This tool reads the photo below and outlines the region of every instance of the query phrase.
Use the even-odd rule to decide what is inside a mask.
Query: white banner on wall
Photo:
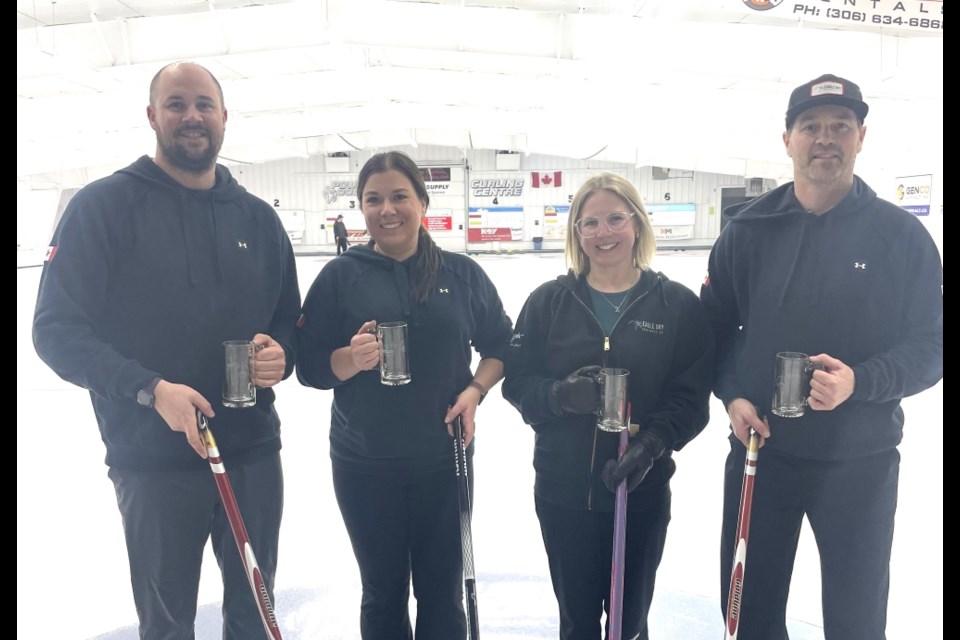
[[[672,203],[668,204],[647,204],[646,206],[654,230],[655,238],[659,240],[666,239],[687,239],[692,237],[696,218],[696,205],[689,203]]]
[[[468,232],[468,242],[472,243],[522,240],[523,235],[524,209],[520,207],[487,207],[483,208],[471,207],[468,214],[469,223]]]
[[[547,205],[544,208],[542,237],[546,240],[565,240],[570,208],[569,205]]]
[[[760,13],[766,18],[783,18],[793,23],[799,20],[832,24],[837,28],[851,28],[875,30],[894,33],[899,30],[916,31],[943,35],[943,2],[937,0],[725,0],[724,5],[731,11],[754,16]]]
[[[905,210],[918,216],[926,216],[930,214],[932,189],[932,174],[900,177],[896,178],[896,185],[895,189],[896,203]]]
[[[305,218],[305,212],[302,210],[292,210],[274,209],[281,221],[283,226],[289,237],[292,244],[300,244],[303,242],[306,223]]]

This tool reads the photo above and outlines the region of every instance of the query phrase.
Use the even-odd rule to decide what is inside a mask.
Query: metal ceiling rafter
[[[362,148],[355,145],[344,137],[343,134],[339,133],[337,135],[342,141],[355,150],[360,151],[364,150]]]
[[[908,114],[894,99],[939,117],[927,118],[914,138],[927,142],[942,139],[942,70],[928,61],[942,59],[942,39],[913,34],[885,32],[876,58],[877,33],[803,25],[748,14],[736,25],[730,8],[719,9],[715,1],[632,0],[622,3],[593,0],[441,0],[398,2],[371,0],[365,9],[353,0],[321,0],[305,3],[264,0],[123,0],[124,11],[102,0],[60,0],[53,15],[49,0],[18,0],[18,109],[23,125],[18,132],[18,170],[69,170],[81,161],[105,165],[130,153],[130,142],[150,131],[126,116],[109,113],[119,103],[129,104],[134,84],[175,56],[209,65],[225,85],[234,107],[232,140],[245,147],[238,157],[277,159],[294,136],[332,136],[342,130],[364,149],[383,137],[395,139],[408,129],[421,144],[486,148],[488,138],[513,136],[522,152],[579,158],[607,143],[594,160],[686,166],[723,171],[733,158],[779,166],[787,161],[761,132],[779,130],[782,97],[812,69],[828,68],[861,82],[876,113],[874,140],[890,127],[878,121],[882,114]],[[752,52],[775,48],[811,52],[796,63],[772,56],[751,57]],[[57,114],[89,105],[89,116],[67,126],[51,124]],[[694,145],[672,144],[663,133],[681,121]],[[822,53],[840,46],[862,52],[860,57],[834,61]],[[391,26],[372,28],[368,16],[385,9]],[[749,115],[749,131],[731,136],[729,124]],[[626,92],[618,100],[603,99],[603,92],[614,85]],[[211,23],[226,37],[224,46],[209,30]],[[645,58],[651,62],[638,71],[631,65]],[[698,47],[672,47],[680,39]],[[32,2],[39,15],[28,22]],[[624,71],[633,81],[620,84]],[[322,50],[328,44],[343,51]]]
[[[108,43],[101,24],[97,17],[96,12],[90,11],[90,21],[94,26],[99,41],[106,55],[110,62],[110,66],[116,66],[116,57],[114,56]]]
[[[121,39],[121,45],[123,57],[123,61],[126,66],[130,66],[132,63],[132,56],[130,48],[130,37],[127,19],[123,18],[117,21],[119,31]]]

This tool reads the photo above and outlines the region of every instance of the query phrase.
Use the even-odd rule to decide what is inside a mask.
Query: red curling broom
[[[760,438],[756,431],[751,429],[746,454],[733,567],[730,583],[727,606],[727,614],[725,626],[725,640],[736,640],[742,611],[742,599],[748,538],[752,506],[752,500]]]
[[[282,640],[271,601],[254,553],[250,539],[244,525],[230,481],[227,475],[214,438],[205,416],[198,409],[197,414],[198,426],[208,454],[208,459],[243,565],[250,586],[267,636],[271,640]]]

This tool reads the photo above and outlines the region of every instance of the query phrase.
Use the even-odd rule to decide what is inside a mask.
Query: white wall
[[[532,238],[543,235],[542,218],[545,205],[568,205],[575,192],[587,177],[604,170],[618,173],[634,183],[647,204],[690,203],[696,206],[697,213],[692,238],[661,243],[679,246],[710,246],[720,230],[720,186],[743,186],[744,177],[690,172],[672,172],[684,176],[655,181],[650,167],[537,155],[521,156],[519,171],[497,171],[496,152],[489,150],[463,150],[447,147],[418,146],[400,148],[422,165],[451,167],[451,182],[449,190],[431,193],[431,207],[453,210],[454,225],[451,231],[435,231],[434,236],[439,245],[447,249],[461,251],[467,248],[468,210],[472,207],[515,206],[525,210],[522,238],[516,242],[470,243],[469,250],[523,250],[532,248]],[[280,208],[306,211],[307,226],[301,251],[329,250],[333,245],[326,227],[331,216],[328,212],[357,210],[360,206],[355,194],[330,199],[326,193],[333,182],[355,184],[357,171],[372,152],[350,152],[350,173],[325,171],[323,156],[231,167],[235,176],[247,189]],[[478,195],[470,185],[476,180],[524,180],[521,195],[501,197]],[[562,171],[562,188],[536,188],[531,187],[531,174],[533,172]],[[547,242],[545,249],[562,249],[562,241]]]
[[[452,210],[453,229],[432,232],[439,246],[452,251],[507,251],[532,249],[532,237],[543,236],[542,218],[545,205],[566,205],[586,177],[605,170],[616,172],[634,183],[647,204],[690,203],[696,205],[696,220],[690,240],[661,240],[660,247],[711,246],[720,229],[720,189],[726,186],[743,186],[745,176],[671,170],[669,180],[654,180],[652,167],[539,155],[521,155],[519,171],[497,171],[495,151],[424,146],[400,148],[422,165],[451,167],[451,182],[448,190],[431,193],[431,208]],[[354,185],[360,167],[373,151],[351,151],[346,172],[328,172],[326,158],[322,155],[251,165],[233,164],[230,168],[237,180],[253,193],[279,209],[304,211],[306,224],[298,252],[333,251],[329,220],[342,210],[348,220],[359,213],[359,202],[354,194],[330,198],[333,183]],[[29,180],[17,180],[17,228],[18,262],[22,251],[35,253],[46,248],[52,233],[61,190],[82,186],[118,168],[107,166],[76,172],[38,176]],[[896,177],[923,174],[933,174],[932,214],[921,219],[943,252],[943,192],[942,143],[929,152],[908,158],[893,157],[867,142],[858,162],[858,173],[884,198],[895,202]],[[518,206],[525,210],[521,238],[516,242],[467,244],[469,207]],[[469,186],[473,180],[499,178],[524,180],[523,193],[517,197],[499,198],[496,206],[492,197],[475,196]],[[530,185],[532,171],[562,171],[563,187],[533,189]],[[545,241],[544,249],[562,249],[562,240]]]

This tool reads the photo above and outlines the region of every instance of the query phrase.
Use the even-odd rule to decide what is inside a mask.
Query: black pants
[[[264,629],[244,571],[239,553],[210,470],[163,472],[145,472],[110,469],[108,475],[114,484],[125,533],[134,598],[139,620],[140,637],[145,640],[193,640],[203,550],[209,537],[223,577],[223,639],[242,640],[263,637]],[[283,484],[280,458],[278,453],[263,460],[227,469],[258,564],[272,600],[283,498]]]
[[[348,242],[345,237],[341,237],[336,239],[337,251],[337,255],[339,256],[348,249]]]
[[[536,509],[549,562],[552,583],[559,606],[561,640],[598,640],[606,635],[601,624],[602,614],[609,613],[614,513],[574,510],[552,504],[536,497]],[[647,618],[653,595],[657,569],[662,557],[671,510],[669,487],[664,487],[664,500],[654,509],[628,511],[624,563],[624,586],[622,616],[622,638],[648,639]]]
[[[343,470],[333,466],[334,489],[359,567],[363,590],[361,605],[361,636],[365,640],[462,640],[467,637],[463,598],[462,552],[459,525],[458,487],[454,470],[418,475],[372,475]],[[414,634],[408,612],[411,575],[417,606],[416,630]],[[468,478],[472,478],[472,457],[468,463]]]
[[[896,509],[900,455],[896,449],[859,459],[827,462],[798,459],[766,448],[759,452],[754,488],[738,638],[742,640],[779,640],[788,638],[785,611],[803,515],[808,518],[820,555],[824,633],[826,640],[882,640],[885,636],[890,557]],[[734,550],[746,448],[733,438],[726,465],[721,560],[721,604],[725,617]]]

